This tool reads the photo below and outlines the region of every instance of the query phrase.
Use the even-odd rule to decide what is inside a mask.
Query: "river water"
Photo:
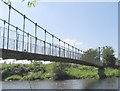
[[[27,81],[14,81],[6,82],[2,82],[2,89],[31,89],[29,88],[36,89],[116,89],[120,88],[120,78],[109,78],[101,80],[97,79],[83,79],[71,80],[55,81],[44,81],[46,80],[40,81],[29,81],[31,82]]]

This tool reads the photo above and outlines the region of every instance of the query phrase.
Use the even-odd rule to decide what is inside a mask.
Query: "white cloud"
[[[83,42],[80,42],[76,40],[67,38],[67,39],[62,40],[69,44],[73,46],[77,46],[76,47],[83,45]]]

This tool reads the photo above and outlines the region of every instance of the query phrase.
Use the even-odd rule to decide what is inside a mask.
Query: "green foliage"
[[[102,53],[104,59],[107,55],[113,55],[114,53],[114,49],[112,47],[108,46],[104,47],[103,48],[103,52]]]
[[[52,78],[55,80],[59,80],[66,79],[68,75],[67,75],[66,71],[68,64],[64,63],[61,63],[57,62],[59,63],[54,63],[52,69]]]
[[[86,71],[82,70],[84,71],[81,70],[74,69],[70,70],[69,69],[68,73],[70,76],[71,77],[75,79],[79,79],[92,78],[98,78],[97,72]]]
[[[34,62],[30,64],[2,64],[2,80],[6,81],[15,80],[35,80],[52,79],[53,77],[53,80],[58,80],[71,79],[92,78],[98,78],[98,68],[87,66],[85,66],[77,64],[60,63],[58,63],[56,62],[48,64],[43,64],[40,62]],[[120,73],[118,69],[106,68],[105,71],[106,76],[109,77],[116,77],[120,76]]]
[[[43,79],[47,79],[51,78],[51,74],[48,72],[44,73],[41,75],[42,80]]]
[[[28,7],[35,7],[36,3],[37,5],[38,0],[29,0],[27,4]]]
[[[107,55],[106,60],[107,63],[106,64],[112,67],[113,66],[115,65],[116,57],[115,59],[114,55]]]
[[[118,69],[106,68],[105,71],[106,76],[108,77],[112,77],[117,76],[115,77],[120,77],[120,72],[119,74],[120,70],[120,69]]]
[[[39,73],[39,75],[45,73],[46,71],[45,66],[40,62],[34,62],[31,64],[2,64],[2,73],[1,71],[2,75],[2,78],[3,80],[7,78],[8,77],[12,76],[13,75],[18,75],[22,77],[25,77],[26,75],[26,79],[28,77],[29,79],[29,76],[33,77],[30,75],[37,76],[36,78],[35,76],[36,79],[39,78],[38,75]],[[31,72],[35,74],[28,73]]]
[[[98,57],[98,53],[97,49],[91,49],[93,48],[87,50],[87,52],[86,50],[82,56],[82,60],[89,61],[90,62],[94,61],[98,61],[99,60]]]
[[[8,77],[12,75],[18,75],[22,76],[24,72],[23,68],[24,70],[24,66],[22,66],[19,64],[7,64],[5,65],[6,64],[2,65],[2,70],[3,68],[2,73],[2,77],[3,79]]]
[[[45,66],[41,63],[43,62],[33,62],[32,65],[33,66],[32,69],[33,72],[37,72],[41,71],[43,73],[46,71]]]
[[[79,65],[79,67],[76,66],[76,68],[72,68],[67,71],[68,75],[70,75],[70,77],[77,79],[91,78],[98,78],[98,73],[97,75],[98,69],[94,67],[85,66]]]
[[[29,72],[28,75],[24,76],[23,79],[28,80],[42,80],[41,75],[43,74],[40,72],[35,72],[37,73]]]
[[[31,0],[27,0],[28,1],[27,4],[27,5],[30,9],[30,7],[35,7],[35,6],[38,2],[38,0]],[[13,1],[11,0],[2,0],[5,2],[9,4]],[[27,1],[25,0],[16,0],[19,1],[23,1],[21,2]]]
[[[18,75],[13,75],[11,76],[6,78],[5,81],[18,80],[22,80],[22,77]]]
[[[78,69],[77,67],[76,69],[88,71],[88,70],[94,72],[98,70],[98,68],[87,66],[80,65]]]
[[[103,64],[106,65],[110,65],[108,66],[115,65],[116,58],[114,56],[114,49],[111,47],[107,46],[103,48],[102,56],[103,60]]]

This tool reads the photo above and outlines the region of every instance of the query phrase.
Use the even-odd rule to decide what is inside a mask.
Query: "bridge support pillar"
[[[106,70],[102,67],[100,68],[98,68],[98,74],[100,79],[106,78],[105,71]]]

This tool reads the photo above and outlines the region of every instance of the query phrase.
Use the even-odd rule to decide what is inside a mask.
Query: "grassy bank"
[[[81,79],[90,78],[94,78],[98,79],[99,78],[98,73],[98,69],[94,67],[86,66],[75,64],[56,63],[44,64],[43,64],[40,62],[34,62],[31,64],[2,64],[2,69],[1,71],[2,75],[2,79],[3,81],[18,80],[38,80],[51,79],[56,80],[73,79]],[[120,71],[120,70],[117,69],[107,68],[106,67],[105,72],[106,76],[109,77],[119,77],[120,75],[118,71]]]

